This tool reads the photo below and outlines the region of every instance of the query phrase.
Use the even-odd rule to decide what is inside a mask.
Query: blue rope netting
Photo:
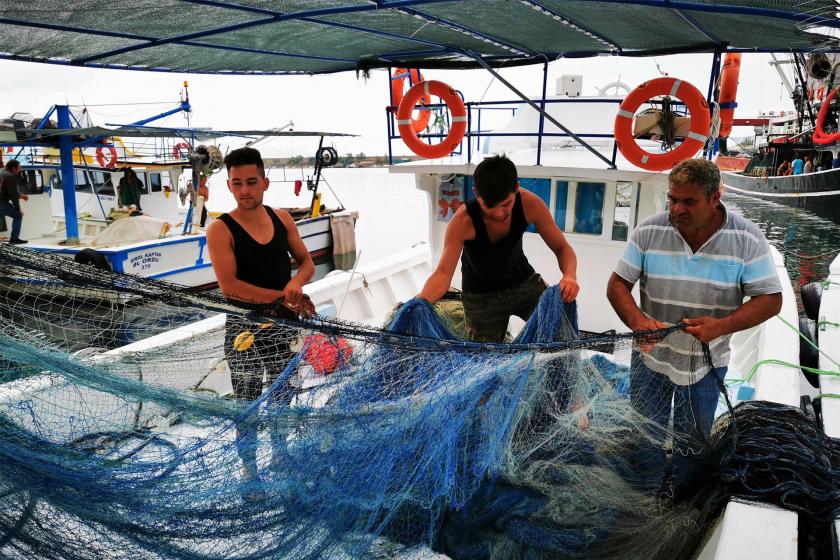
[[[733,497],[776,504],[822,520],[838,515],[839,448],[797,409],[757,402],[740,405],[717,421],[711,439],[692,445],[703,465],[698,474],[666,499],[644,485],[637,452],[647,444],[681,446],[680,437],[634,411],[627,394],[635,365],[632,335],[579,339],[572,307],[563,304],[556,289],[547,289],[531,318],[512,344],[478,344],[457,339],[427,302],[412,299],[397,310],[384,330],[317,317],[307,321],[278,319],[265,309],[247,309],[212,295],[197,295],[171,285],[74,266],[63,258],[0,246],[0,326],[0,556],[15,558],[330,558],[446,556],[457,559],[502,558],[680,558],[692,554],[727,501]],[[114,344],[170,330],[174,317],[203,318],[225,311],[244,343],[228,349],[222,325],[145,350],[78,352],[81,331],[91,340],[108,340]],[[229,398],[231,363],[275,379],[253,403]],[[277,378],[264,364],[272,345],[292,350]],[[329,371],[317,371],[314,356],[330,362]],[[680,327],[657,333],[668,337]]]

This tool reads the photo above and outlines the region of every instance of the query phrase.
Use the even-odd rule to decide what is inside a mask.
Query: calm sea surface
[[[840,215],[833,221],[822,218],[806,210],[794,208],[742,195],[727,193],[724,197],[724,202],[759,226],[771,244],[775,246],[784,256],[787,270],[798,294],[798,287],[811,282],[824,279],[827,275],[830,264],[840,251]]]
[[[414,188],[414,175],[406,174],[390,174],[386,168],[330,168],[325,170],[318,190],[322,193],[322,203],[331,209],[340,205],[359,213],[356,229],[357,254],[360,250],[359,264],[367,264],[428,239],[426,216],[428,207],[425,195]],[[264,200],[267,205],[278,207],[308,207],[311,202],[311,194],[304,186],[299,197],[294,195],[294,179],[305,179],[313,170],[281,170],[275,169],[268,172],[271,183]],[[226,186],[226,176],[224,170],[210,179],[211,195],[208,208],[213,211],[227,211],[235,207],[235,201]]]

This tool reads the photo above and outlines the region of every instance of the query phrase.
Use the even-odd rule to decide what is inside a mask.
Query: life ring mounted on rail
[[[395,107],[399,107],[404,99],[404,83],[407,77],[409,80],[409,84],[413,87],[425,80],[419,70],[415,69],[410,69],[400,68],[395,70],[394,74],[391,79],[392,82],[391,87],[392,101]],[[412,124],[415,132],[422,132],[428,125],[431,115],[431,110],[427,109],[421,109],[416,119],[412,114]],[[427,95],[420,98],[423,105],[431,105],[431,97]]]
[[[96,158],[100,167],[108,169],[112,169],[116,167],[118,160],[118,155],[115,146],[107,146],[108,153],[109,155],[107,161],[106,158],[105,151],[106,147],[98,147],[96,151]]]
[[[397,111],[397,123],[400,135],[411,151],[420,156],[429,159],[444,157],[452,153],[460,144],[465,134],[467,125],[467,115],[464,103],[457,91],[443,82],[432,80],[421,82],[412,87],[406,94]],[[448,135],[438,144],[431,145],[424,142],[417,136],[417,131],[413,128],[412,113],[420,99],[432,95],[439,97],[446,105],[451,115],[451,124]]]
[[[614,134],[619,150],[629,162],[643,169],[653,171],[663,171],[669,169],[682,160],[690,158],[704,146],[709,133],[711,121],[708,103],[700,91],[690,83],[671,77],[661,77],[643,83],[631,92],[620,105],[614,124]],[[657,96],[670,96],[678,98],[685,104],[690,114],[690,128],[683,141],[677,148],[666,153],[656,154],[645,151],[637,143],[633,135],[632,126],[635,113],[642,104]]]
[[[174,159],[178,160],[187,159],[190,153],[192,153],[192,147],[189,143],[185,142],[179,142],[173,146],[172,155]]]
[[[741,58],[741,53],[726,53],[722,67],[719,98],[720,114],[720,126],[719,137],[724,139],[729,137],[733,125],[735,108],[737,107],[736,99],[740,68]]]

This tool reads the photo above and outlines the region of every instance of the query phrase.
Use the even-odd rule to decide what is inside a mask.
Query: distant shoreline
[[[340,156],[335,167],[350,168],[360,168],[385,167],[389,165],[387,155],[367,156],[363,153],[358,155],[348,154]],[[264,160],[266,166],[275,168],[280,167],[301,167],[310,168],[314,167],[314,157],[293,156],[284,158],[274,158],[266,157]],[[418,156],[395,156],[393,159],[394,163],[401,163],[423,159]]]

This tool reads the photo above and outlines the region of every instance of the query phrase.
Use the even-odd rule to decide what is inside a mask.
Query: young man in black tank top
[[[303,301],[302,286],[314,276],[314,265],[290,214],[286,211],[273,209],[263,205],[263,196],[269,185],[259,151],[252,148],[240,148],[229,153],[225,159],[228,176],[227,184],[237,203],[236,209],[214,221],[207,231],[207,244],[216,277],[223,295],[238,303],[255,304],[268,304],[281,301],[294,309]],[[289,346],[291,336],[288,329],[260,326],[229,315],[226,322],[225,349],[235,398],[250,401],[257,399],[262,393],[264,375],[269,387],[285,369],[293,354]],[[245,480],[256,477],[256,430],[251,426],[246,439],[237,428],[237,447],[245,467]],[[286,380],[276,391],[273,400],[286,404],[292,399],[292,389]],[[252,344],[235,344],[237,336],[250,331],[254,338]],[[292,278],[290,253],[298,265],[298,273]],[[288,317],[296,316],[289,310]]]
[[[494,156],[481,162],[474,171],[475,198],[459,208],[446,229],[443,251],[437,268],[427,281],[419,295],[431,303],[438,301],[449,289],[459,258],[461,262],[464,312],[470,338],[477,341],[500,342],[504,339],[510,315],[516,315],[527,321],[547,285],[531,266],[522,249],[522,237],[528,226],[532,223],[546,244],[555,254],[563,276],[559,286],[564,302],[570,303],[576,299],[579,289],[576,277],[576,255],[552,217],[548,208],[538,196],[520,189],[515,165],[505,156]],[[568,318],[576,329],[576,317]]]

